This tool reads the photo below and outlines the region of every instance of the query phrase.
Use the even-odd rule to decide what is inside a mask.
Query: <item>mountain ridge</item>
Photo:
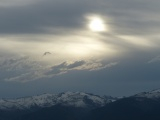
[[[160,89],[158,89],[151,91],[147,92],[143,92],[130,96],[131,97],[114,98],[110,96],[106,97],[101,97],[97,95],[90,94],[81,92],[68,92],[57,94],[44,94],[36,96],[33,96],[25,98],[17,99],[17,101],[4,100],[0,100],[0,116],[0,120],[51,120],[55,119],[58,120],[104,120],[154,120],[160,120]],[[2,109],[1,108],[5,106],[5,102],[6,104],[7,102],[6,107],[8,106],[8,108]],[[18,101],[18,106],[17,108],[17,103]],[[23,104],[20,103],[23,101]]]
[[[117,99],[110,96],[108,98],[106,97],[100,97],[100,96],[87,93],[81,92],[62,92],[64,93],[54,94],[49,94],[47,93],[39,95],[27,97],[23,97],[14,99],[0,99],[0,109],[3,110],[7,110],[18,109],[22,110],[25,109],[29,109],[33,107],[39,107],[41,108],[45,107],[49,107],[60,104],[64,106],[84,107],[94,107],[98,106],[100,107],[105,105],[105,104],[113,101]],[[88,105],[92,103],[92,105],[90,106]],[[91,103],[88,103],[89,102]]]

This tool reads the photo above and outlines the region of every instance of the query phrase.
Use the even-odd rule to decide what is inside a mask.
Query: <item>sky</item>
[[[160,1],[158,0],[44,0],[1,0],[0,3],[0,98],[13,98],[48,93],[57,93],[69,91],[76,92],[83,92],[92,93],[100,95],[123,96],[129,96],[139,92],[152,90],[160,87],[160,37],[159,33],[160,29]]]

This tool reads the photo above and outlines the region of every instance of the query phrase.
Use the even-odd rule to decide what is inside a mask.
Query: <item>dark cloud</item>
[[[76,69],[76,68],[85,64],[87,63],[84,61],[76,61],[76,62],[69,64],[66,62],[64,62],[58,65],[53,66],[51,69],[52,70],[50,70],[46,73],[44,74],[49,75],[56,75],[60,74],[65,73],[69,70]]]
[[[133,1],[129,0],[111,0],[103,1],[105,0],[95,1],[87,1],[83,0],[79,1],[67,0],[46,0],[45,2],[40,0],[41,1],[32,2],[29,4],[16,6],[2,7],[0,9],[0,14],[1,18],[0,25],[1,28],[0,33],[3,34],[11,34],[15,33],[19,34],[24,33],[50,33],[49,30],[57,31],[58,29],[62,29],[59,32],[61,33],[67,30],[72,30],[81,29],[86,26],[86,21],[84,17],[86,14],[90,13],[104,15],[107,19],[106,23],[111,27],[113,34],[127,34],[131,35],[136,34],[140,35],[141,34],[150,34],[157,33],[160,28],[159,15],[159,6],[160,2],[157,0],[152,1],[140,0],[142,1],[136,0]]]
[[[89,4],[89,2],[81,1],[75,1],[71,0],[64,1],[60,0],[60,1],[55,0],[53,1],[49,0],[44,1],[38,1],[35,3],[24,6],[18,6],[4,7],[0,8],[0,13],[1,17],[0,26],[1,28],[0,33],[8,34],[11,33],[43,33],[47,32],[47,28],[59,29],[62,28],[72,28],[79,29],[79,27],[83,27],[84,20],[83,15],[91,8]]]

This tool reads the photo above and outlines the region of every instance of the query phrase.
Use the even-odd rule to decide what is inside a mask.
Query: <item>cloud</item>
[[[0,64],[0,71],[2,74],[0,78],[1,80],[10,81],[26,82],[31,81],[42,79],[46,79],[59,75],[64,74],[70,71],[85,71],[83,70],[91,71],[100,70],[114,66],[118,64],[117,62],[110,63],[106,64],[106,65],[100,62],[92,61],[87,61],[83,60],[79,61],[67,62],[68,61],[55,65],[44,65],[41,63],[37,61],[32,60],[28,57],[24,57],[22,58],[14,59],[10,59],[6,60]]]
[[[20,58],[14,59],[9,59],[2,61],[1,60],[0,67],[0,71],[1,75],[0,78],[1,80],[10,81],[18,81],[18,80],[23,82],[26,81],[30,81],[30,80],[39,78],[40,73],[46,69],[41,64],[36,61],[32,60],[28,57],[24,57]]]
[[[33,1],[31,0],[1,0],[0,2],[0,6],[3,7],[7,7],[16,6],[20,6],[27,5],[33,3]],[[37,0],[35,0],[35,1],[36,1]]]
[[[160,1],[158,0],[80,0],[78,1],[72,0],[0,0],[0,14],[1,18],[0,23],[0,78],[1,85],[0,88],[3,95],[7,93],[12,94],[13,88],[18,89],[15,93],[19,92],[18,86],[20,85],[19,82],[28,82],[24,91],[29,90],[33,93],[33,88],[31,91],[27,85],[29,84],[37,87],[42,93],[42,86],[49,91],[52,89],[59,92],[59,88],[64,90],[65,89],[75,88],[77,90],[89,89],[96,92],[102,90],[100,93],[106,93],[106,91],[113,91],[119,93],[114,89],[121,85],[120,90],[126,87],[137,90],[137,85],[140,80],[141,84],[140,89],[144,89],[146,83],[152,83],[150,87],[153,87],[154,81],[158,81],[160,77],[159,71],[160,67],[159,65],[160,57],[158,55],[160,50],[160,37],[159,33],[160,29]],[[89,21],[88,21],[87,17],[91,15],[99,16],[104,20],[104,24],[108,27],[108,31],[100,33],[90,31],[87,26]],[[42,55],[46,50],[54,54],[48,56],[42,57]],[[144,61],[147,61],[151,64],[144,64]],[[16,82],[5,82],[3,81],[18,81]],[[22,83],[21,91],[25,85]],[[12,89],[10,93],[8,92],[8,88]],[[129,92],[133,90],[128,91],[125,88],[124,92]],[[31,56],[29,57],[20,57],[22,56]],[[151,59],[151,56],[157,56]],[[10,83],[11,87],[7,87]],[[121,61],[120,64],[116,61]],[[13,87],[14,84],[18,85]],[[102,59],[99,61],[96,59]],[[155,85],[159,85],[156,82]],[[68,88],[66,87],[68,83]]]
[[[109,63],[105,65],[106,64],[102,64],[101,62],[90,61],[86,61],[82,60],[83,61],[76,61],[72,63],[70,63],[64,62],[58,65],[53,66],[49,71],[44,74],[49,75],[57,75],[65,73],[69,71],[75,70],[79,71],[77,70],[83,70],[94,71],[98,70],[96,71],[101,70],[107,68],[112,67],[118,64],[118,62]]]
[[[142,0],[141,1],[137,0],[132,1],[124,0],[115,0],[111,1],[104,1],[102,6],[104,6],[99,10],[107,16],[112,20],[110,25],[113,27],[111,27],[115,34],[128,35],[145,35],[158,34],[158,30],[160,29],[159,22],[160,15],[158,13],[159,9],[158,5],[159,7],[160,2],[157,0],[150,1]]]
[[[160,60],[160,55],[158,56],[153,58],[149,61],[147,62],[150,63],[159,62]]]
[[[46,33],[53,29],[53,30],[58,31],[56,30],[61,29],[61,33],[62,33],[62,29],[67,28],[68,30],[71,29],[78,29],[82,27],[83,27],[84,18],[83,17],[84,14],[91,9],[91,5],[89,3],[91,2],[87,2],[84,0],[80,1],[66,0],[68,1],[60,0],[61,1],[53,0],[55,1],[50,0],[46,0],[45,2],[41,0],[35,2],[21,6],[16,6],[4,7],[0,8],[0,13],[2,20],[1,18],[0,25],[1,28],[0,33],[3,34],[19,34],[28,33],[32,34],[37,33]],[[22,1],[26,1],[28,0],[24,0]]]
[[[63,63],[50,67],[52,68],[45,73],[47,75],[52,75],[50,76],[54,75],[58,75],[64,73],[65,73],[70,70],[75,70],[79,68],[79,67],[84,65],[86,62],[84,61],[75,61],[75,62],[68,64],[70,63],[64,62]]]
[[[20,74],[17,76],[12,77],[4,79],[6,81],[11,81],[9,82],[13,81],[22,82],[27,82],[37,80],[43,77],[40,73],[39,71],[33,71],[31,72]]]
[[[102,64],[98,67],[92,68],[91,71],[100,70],[107,68],[108,68],[112,67],[118,64],[118,62],[112,62],[108,64],[103,66]]]
[[[3,51],[7,51],[10,53],[14,52],[14,51],[18,53],[20,51],[26,54],[27,53],[32,54],[31,50],[33,46],[37,48],[34,51],[35,54],[38,51],[47,51],[51,50],[60,52],[59,48],[67,48],[67,51],[72,51],[76,45],[76,47],[81,44],[84,39],[91,39],[95,39],[100,42],[105,46],[106,55],[113,54],[106,48],[111,48],[111,52],[113,51],[120,52],[127,51],[132,51],[136,49],[141,49],[150,47],[154,47],[155,38],[151,37],[150,35],[154,36],[156,33],[157,35],[160,28],[159,23],[159,10],[159,6],[160,2],[157,0],[150,1],[142,0],[141,1],[137,0],[132,1],[124,0],[105,0],[95,1],[97,0],[89,1],[83,0],[79,1],[69,0],[35,0],[34,2],[23,0],[25,6],[20,4],[17,6],[12,5],[6,6],[0,8],[0,13],[1,17],[0,24],[1,29],[0,30],[0,42],[2,42],[1,49],[3,48]],[[104,23],[109,27],[108,32],[100,33],[94,33],[88,30],[87,27],[89,21],[85,17],[92,14],[99,16],[104,19]],[[11,4],[22,3],[22,0],[14,0],[14,2],[10,0],[4,1],[4,0],[0,2],[2,4]],[[69,43],[69,41],[73,45],[69,44],[64,46],[64,44]],[[8,46],[14,43],[14,47]],[[25,47],[23,49],[19,46],[24,46],[25,43]],[[86,46],[87,49],[93,46]],[[47,43],[47,47],[42,47]],[[74,44],[75,42],[80,43],[75,45]],[[85,48],[80,46],[79,48],[81,49]],[[68,48],[69,45],[73,48]],[[82,46],[88,42],[86,41]],[[46,42],[41,44],[40,42]],[[35,44],[40,44],[38,45],[32,45]],[[72,52],[73,54],[76,50]],[[159,46],[159,43],[156,45]],[[12,41],[16,41],[15,43]],[[8,40],[8,42],[5,41]]]
[[[94,14],[103,15],[106,19],[106,24],[108,24],[114,34],[131,35],[136,35],[134,34],[141,35],[156,34],[160,28],[159,23],[159,17],[160,19],[159,10],[160,10],[159,6],[160,2],[157,0],[148,1],[144,0],[139,1],[139,0],[130,1],[126,0],[103,0],[95,1],[97,0],[89,1],[83,0],[79,1],[69,0],[44,0],[46,1],[38,0],[33,1],[23,0],[14,0],[14,2],[10,0],[5,1],[4,0],[0,2],[0,6],[1,5],[5,6],[0,8],[0,13],[1,17],[0,26],[1,27],[0,34],[21,34],[28,33],[32,34],[41,33],[50,33],[50,29],[52,34],[56,34],[57,32],[61,34],[64,32],[71,30],[71,31],[85,29],[86,21],[84,17],[87,14],[93,13]],[[18,6],[15,5],[18,4]]]

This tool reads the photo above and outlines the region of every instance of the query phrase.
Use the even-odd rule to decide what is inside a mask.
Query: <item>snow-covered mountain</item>
[[[34,96],[22,98],[14,99],[1,99],[0,102],[0,120],[54,120],[52,119],[59,120],[107,120],[105,119],[112,120],[160,120],[160,89],[159,89],[148,92],[143,92],[130,97],[114,98],[107,96],[101,97],[96,95],[80,92],[68,92],[57,94],[45,94]]]
[[[32,108],[37,108],[50,107],[56,105],[60,105],[58,104],[65,106],[82,107],[100,107],[105,105],[105,104],[116,100],[116,98],[108,97],[101,97],[96,95],[80,92],[65,92],[67,93],[53,94],[45,94],[29,97],[20,98],[16,99],[1,99],[0,102],[0,110],[13,110],[17,109],[22,110],[26,110]]]
[[[160,99],[160,89],[155,89],[157,90],[153,90],[149,92],[144,92],[134,95],[133,97],[147,98],[154,99]]]

